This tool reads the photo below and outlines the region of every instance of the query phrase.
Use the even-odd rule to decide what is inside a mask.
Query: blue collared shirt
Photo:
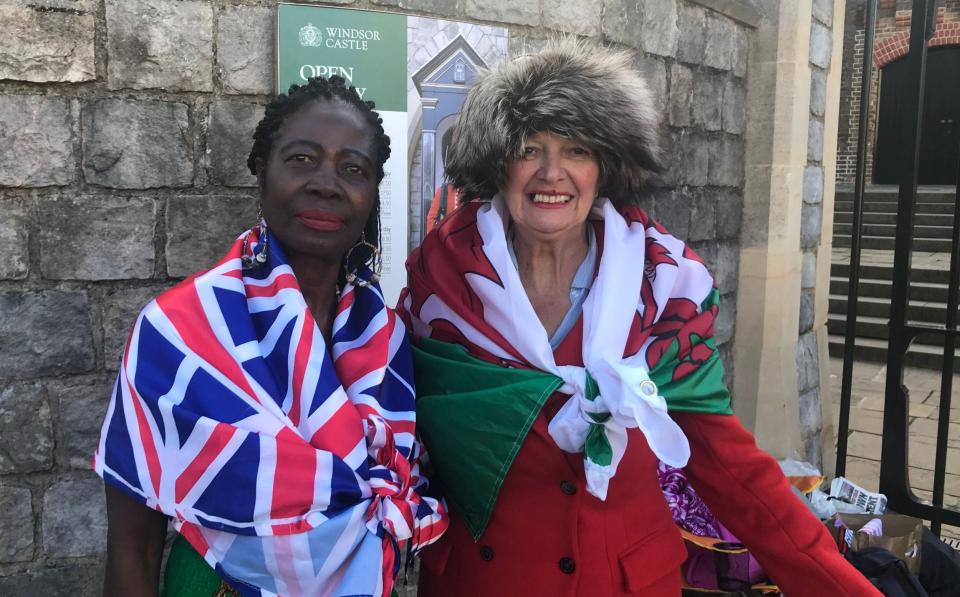
[[[550,339],[551,348],[555,350],[571,330],[582,313],[583,305],[593,281],[598,249],[596,237],[593,226],[588,223],[587,228],[588,251],[576,272],[570,288],[570,306],[559,326]],[[518,263],[512,240],[512,228],[507,246],[514,266],[518,268]]]

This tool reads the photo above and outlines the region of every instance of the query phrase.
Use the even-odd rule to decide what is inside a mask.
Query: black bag
[[[850,563],[879,589],[886,597],[929,597],[917,578],[907,568],[905,563],[887,550],[875,547],[871,547],[855,552],[847,552],[846,556]]]
[[[920,570],[918,578],[931,597],[960,597],[960,555],[953,549],[942,541],[928,529],[924,526],[922,541],[922,557]]]

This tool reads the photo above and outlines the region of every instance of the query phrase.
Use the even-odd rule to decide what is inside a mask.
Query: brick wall
[[[841,96],[841,116],[838,140],[837,182],[851,183],[855,181],[857,135],[860,107],[860,93],[864,47],[866,0],[851,0],[847,1]],[[868,129],[866,159],[867,183],[872,180],[879,102],[880,81],[883,67],[907,54],[909,45],[909,34],[912,15],[912,2],[908,0],[879,0],[875,33],[872,79],[869,98]],[[960,45],[960,0],[941,0],[937,8],[934,35],[929,42],[929,47]]]
[[[101,481],[88,470],[121,350],[136,313],[153,295],[213,261],[256,216],[255,181],[244,168],[252,131],[273,90],[274,0],[33,0],[0,0],[0,208],[5,217],[0,232],[0,405],[0,595],[99,595],[106,533]],[[704,256],[716,277],[724,301],[716,332],[725,361],[729,364],[734,330],[741,213],[743,201],[746,70],[752,29],[706,5],[744,9],[746,2],[595,0],[581,2],[494,0],[339,0],[350,7],[389,10],[497,24],[509,28],[512,43],[525,44],[564,28],[636,49],[637,67],[649,75],[665,111],[670,172],[650,192],[646,205],[665,225]]]

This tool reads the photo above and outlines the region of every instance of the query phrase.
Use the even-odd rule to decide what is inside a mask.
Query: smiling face
[[[600,173],[598,162],[592,152],[583,143],[548,132],[539,132],[528,138],[524,144],[521,158],[511,163],[507,169],[507,179],[501,191],[514,224],[516,233],[542,239],[560,238],[566,233],[581,231],[597,193]]]
[[[318,258],[327,263],[339,263],[346,251],[358,241],[376,199],[377,189],[377,169],[373,130],[356,109],[341,101],[312,101],[287,118],[274,142],[268,160],[259,175],[263,216],[291,259],[296,254]]]

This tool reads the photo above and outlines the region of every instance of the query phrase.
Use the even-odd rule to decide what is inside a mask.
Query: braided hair
[[[383,127],[383,120],[375,110],[375,102],[363,100],[354,86],[348,86],[342,76],[333,75],[328,78],[320,77],[310,77],[304,85],[292,84],[286,94],[281,93],[266,106],[264,114],[253,135],[254,142],[247,161],[247,165],[251,173],[259,178],[269,158],[273,145],[287,119],[311,102],[338,101],[353,107],[362,115],[374,133],[374,146],[378,186],[384,176],[384,165],[390,155],[390,140]],[[380,250],[380,196],[377,188],[373,206],[364,227],[364,238]],[[344,263],[346,271],[354,271],[359,266],[370,262],[373,257],[372,251],[359,249],[348,255],[351,263]]]

